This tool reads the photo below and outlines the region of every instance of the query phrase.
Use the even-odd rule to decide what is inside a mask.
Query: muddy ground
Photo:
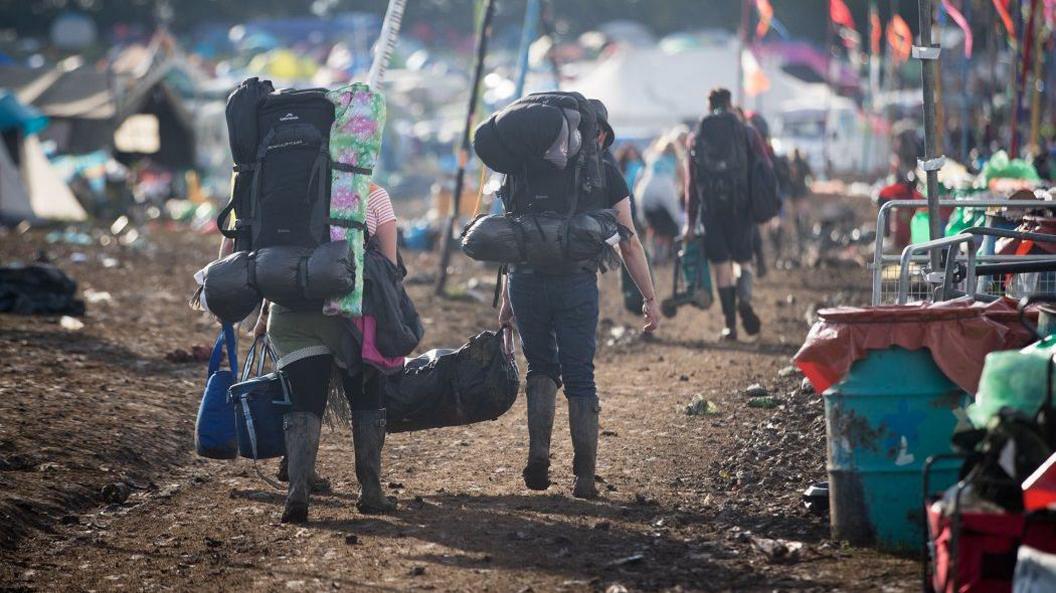
[[[800,377],[784,369],[808,330],[807,318],[819,304],[866,302],[869,278],[860,266],[774,271],[757,286],[757,301],[766,330],[758,343],[718,345],[719,312],[684,309],[650,341],[638,337],[638,320],[621,309],[617,275],[603,276],[604,300],[596,370],[602,403],[599,469],[605,497],[592,503],[569,497],[571,453],[564,410],[558,406],[552,466],[556,484],[546,494],[526,491],[520,479],[527,438],[523,400],[495,423],[389,436],[384,458],[387,488],[400,499],[399,513],[372,518],[357,513],[350,433],[325,428],[319,470],[334,482],[333,494],[314,497],[309,526],[279,524],[283,495],[257,477],[253,463],[209,461],[194,457],[192,432],[205,364],[172,362],[169,352],[212,343],[216,324],[186,307],[193,271],[211,259],[216,238],[154,227],[140,247],[51,245],[36,231],[0,235],[0,260],[32,260],[43,252],[96,295],[80,330],[63,329],[57,318],[0,316],[0,591],[509,591],[908,591],[916,588],[915,562],[846,547],[828,539],[827,519],[809,514],[799,497],[804,487],[824,477],[824,425],[820,398],[800,390]],[[413,295],[428,327],[421,349],[458,345],[495,320],[489,305],[493,272],[460,259],[452,286],[466,298],[451,300],[432,297],[433,256],[408,254]],[[777,407],[750,407],[744,389],[757,382],[769,390]],[[708,415],[687,416],[685,407],[698,394],[710,403]],[[119,483],[131,493],[125,502],[107,502],[102,490]],[[657,272],[666,293],[671,270]],[[270,475],[276,463],[257,464]]]

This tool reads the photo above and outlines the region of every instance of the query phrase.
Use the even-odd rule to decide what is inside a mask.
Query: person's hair
[[[614,155],[620,167],[621,171],[626,169],[627,165],[633,160],[642,161],[642,156],[636,145],[628,142],[617,149]]]
[[[731,106],[732,98],[730,91],[728,89],[721,87],[717,87],[711,91],[708,98],[709,106],[712,110],[729,108]]]

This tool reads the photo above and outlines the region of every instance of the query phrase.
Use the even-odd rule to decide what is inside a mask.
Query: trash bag
[[[972,424],[979,428],[985,428],[1005,406],[1031,416],[1035,415],[1045,403],[1052,386],[1046,386],[1052,351],[1032,348],[1020,351],[1015,350],[991,352],[986,356],[975,401],[967,407],[967,415]]]
[[[606,261],[612,245],[630,235],[630,231],[618,223],[614,209],[606,209],[581,213],[568,217],[554,213],[529,214],[520,216],[494,215],[480,217],[468,225],[462,236],[462,250],[473,260],[509,264],[526,264],[539,269],[547,269],[573,262]]]
[[[438,349],[409,360],[401,373],[383,377],[388,417],[387,429],[390,433],[414,431],[451,426],[459,426],[498,418],[512,407],[520,387],[519,373],[510,347],[503,344],[510,339],[509,328],[499,332],[485,331],[470,339],[468,343],[456,350]]]
[[[251,256],[249,252],[238,251],[222,259],[214,261],[203,269],[203,303],[206,309],[218,318],[222,323],[235,324],[246,318],[262,300],[260,295],[250,278],[250,264]]]
[[[77,283],[57,267],[46,264],[34,264],[29,266],[15,265],[0,267],[0,312],[28,315],[65,315],[80,316],[85,313],[85,305],[82,300],[75,298]]]

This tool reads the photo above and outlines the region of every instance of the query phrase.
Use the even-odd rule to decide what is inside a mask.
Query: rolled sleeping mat
[[[491,116],[474,130],[473,145],[474,151],[488,167],[497,172],[509,174],[521,172],[526,162],[542,159],[567,124],[561,109],[547,105],[514,103],[498,113]]]
[[[250,268],[251,256],[249,252],[240,251],[209,264],[204,270],[205,275],[203,290],[204,297],[203,301],[207,309],[224,323],[235,324],[246,318],[257,306],[261,300],[261,295],[250,280]]]
[[[314,248],[282,246],[264,248],[254,252],[255,268],[255,284],[264,298],[285,307],[299,310],[321,308],[323,300],[348,293],[355,284],[355,266],[346,241],[331,241]]]

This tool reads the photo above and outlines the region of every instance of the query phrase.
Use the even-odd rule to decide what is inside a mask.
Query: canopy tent
[[[17,167],[12,160],[5,145],[0,142],[0,221],[12,223],[35,218],[29,195],[23,183]]]
[[[697,120],[707,109],[707,98],[710,91],[717,86],[724,86],[734,91],[737,85],[738,49],[736,44],[724,44],[668,53],[659,49],[625,49],[599,64],[567,87],[589,97],[601,99],[607,106],[612,124],[620,137],[651,137],[673,126]],[[803,82],[782,71],[776,64],[766,64],[761,67],[770,83],[770,90],[748,100],[745,108],[759,111],[768,117],[776,114],[784,102],[794,99],[810,98],[821,103],[831,94],[827,86]]]

